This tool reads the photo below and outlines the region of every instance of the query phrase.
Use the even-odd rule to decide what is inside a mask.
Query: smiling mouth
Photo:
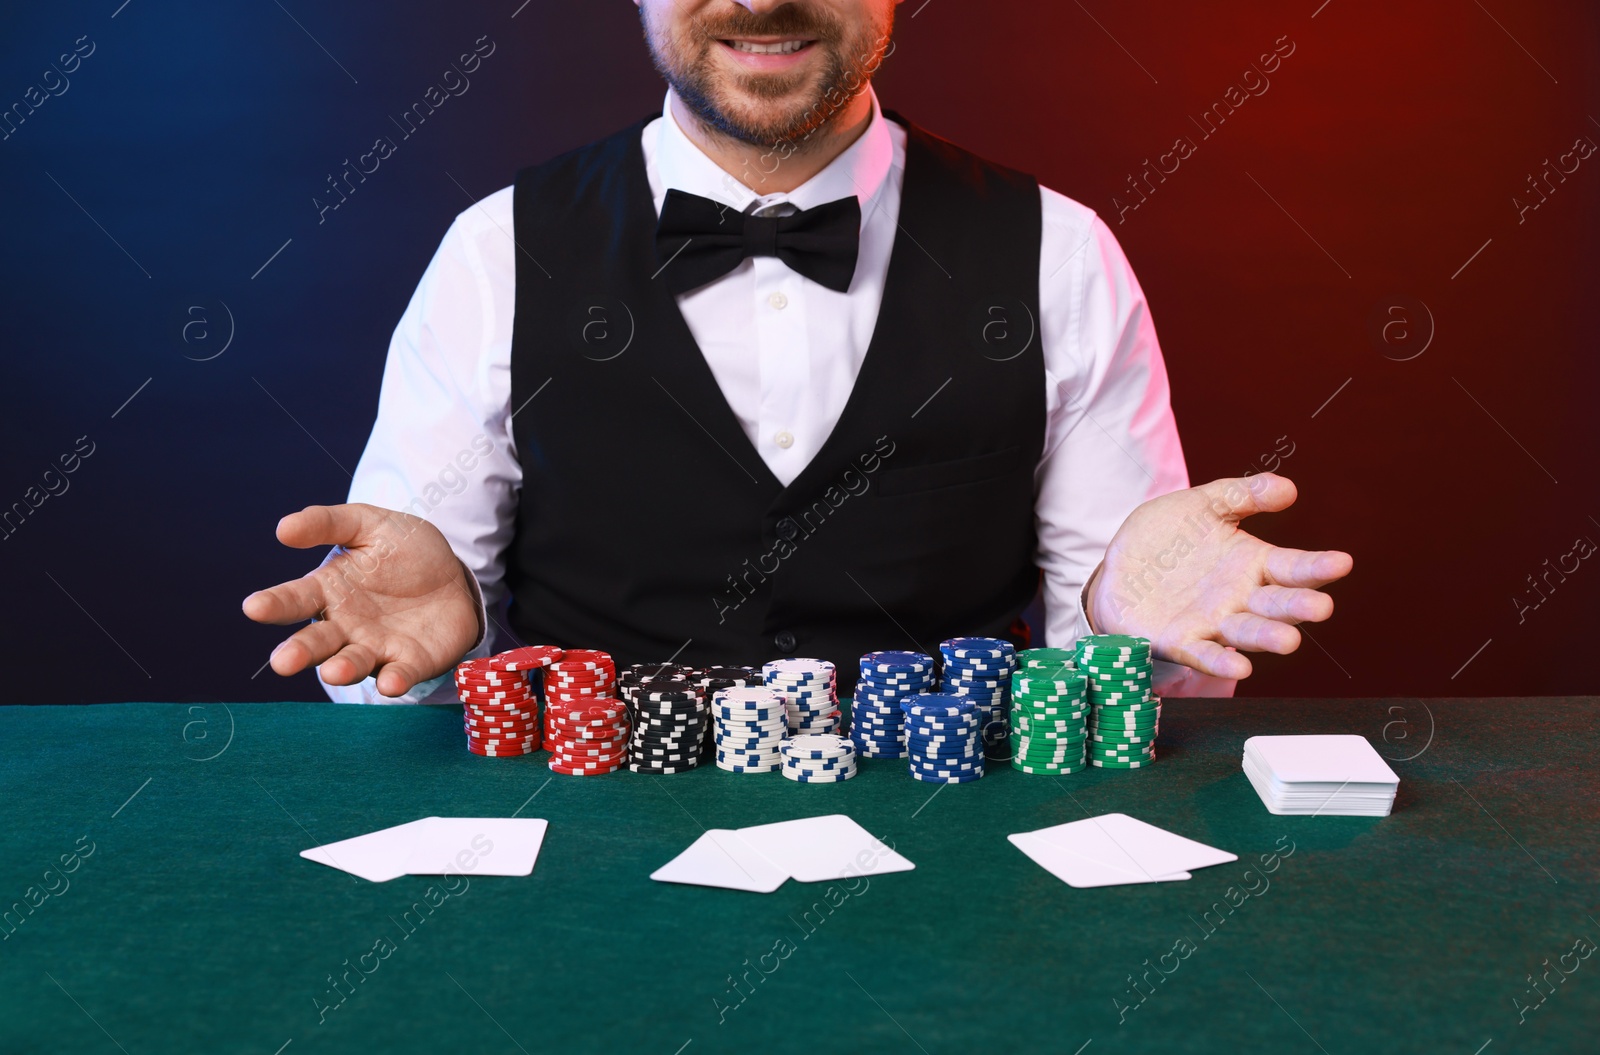
[[[806,39],[794,39],[771,42],[762,42],[739,39],[725,39],[720,42],[737,52],[759,55],[784,55],[796,53],[813,45],[815,41]]]

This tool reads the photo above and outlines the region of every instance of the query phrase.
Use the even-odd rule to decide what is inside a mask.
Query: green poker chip
[[[1133,769],[1144,768],[1154,763],[1154,759],[1133,761],[1115,761],[1100,759],[1091,759],[1089,764],[1097,768],[1124,769]]]
[[[1044,775],[1068,775],[1081,772],[1088,767],[1084,765],[1065,765],[1061,766],[1020,764],[1012,762],[1013,768],[1027,774]]]

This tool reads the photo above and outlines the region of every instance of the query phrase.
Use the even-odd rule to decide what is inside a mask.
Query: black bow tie
[[[708,198],[669,188],[666,194],[656,233],[656,248],[661,267],[659,273],[674,294],[680,294],[722,277],[748,256],[776,256],[794,271],[832,290],[846,292],[851,283],[858,255],[861,207],[854,195],[784,216],[762,217],[741,212]]]

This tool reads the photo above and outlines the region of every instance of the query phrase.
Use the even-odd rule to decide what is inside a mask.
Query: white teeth
[[[729,42],[734,49],[744,52],[756,54],[788,54],[799,50],[806,45],[807,41],[788,41],[776,44],[759,44],[735,40]]]

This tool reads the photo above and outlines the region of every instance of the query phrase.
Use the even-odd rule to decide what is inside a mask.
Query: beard
[[[688,109],[708,128],[731,139],[757,147],[806,141],[863,91],[884,54],[892,30],[893,4],[883,23],[863,26],[853,32],[833,15],[793,2],[761,16],[742,8],[714,17],[696,16],[675,27],[652,24],[646,5],[640,4],[640,18],[653,63]],[[723,40],[751,36],[807,37],[813,41],[805,49],[819,51],[820,67],[786,72],[728,73],[714,54]]]

